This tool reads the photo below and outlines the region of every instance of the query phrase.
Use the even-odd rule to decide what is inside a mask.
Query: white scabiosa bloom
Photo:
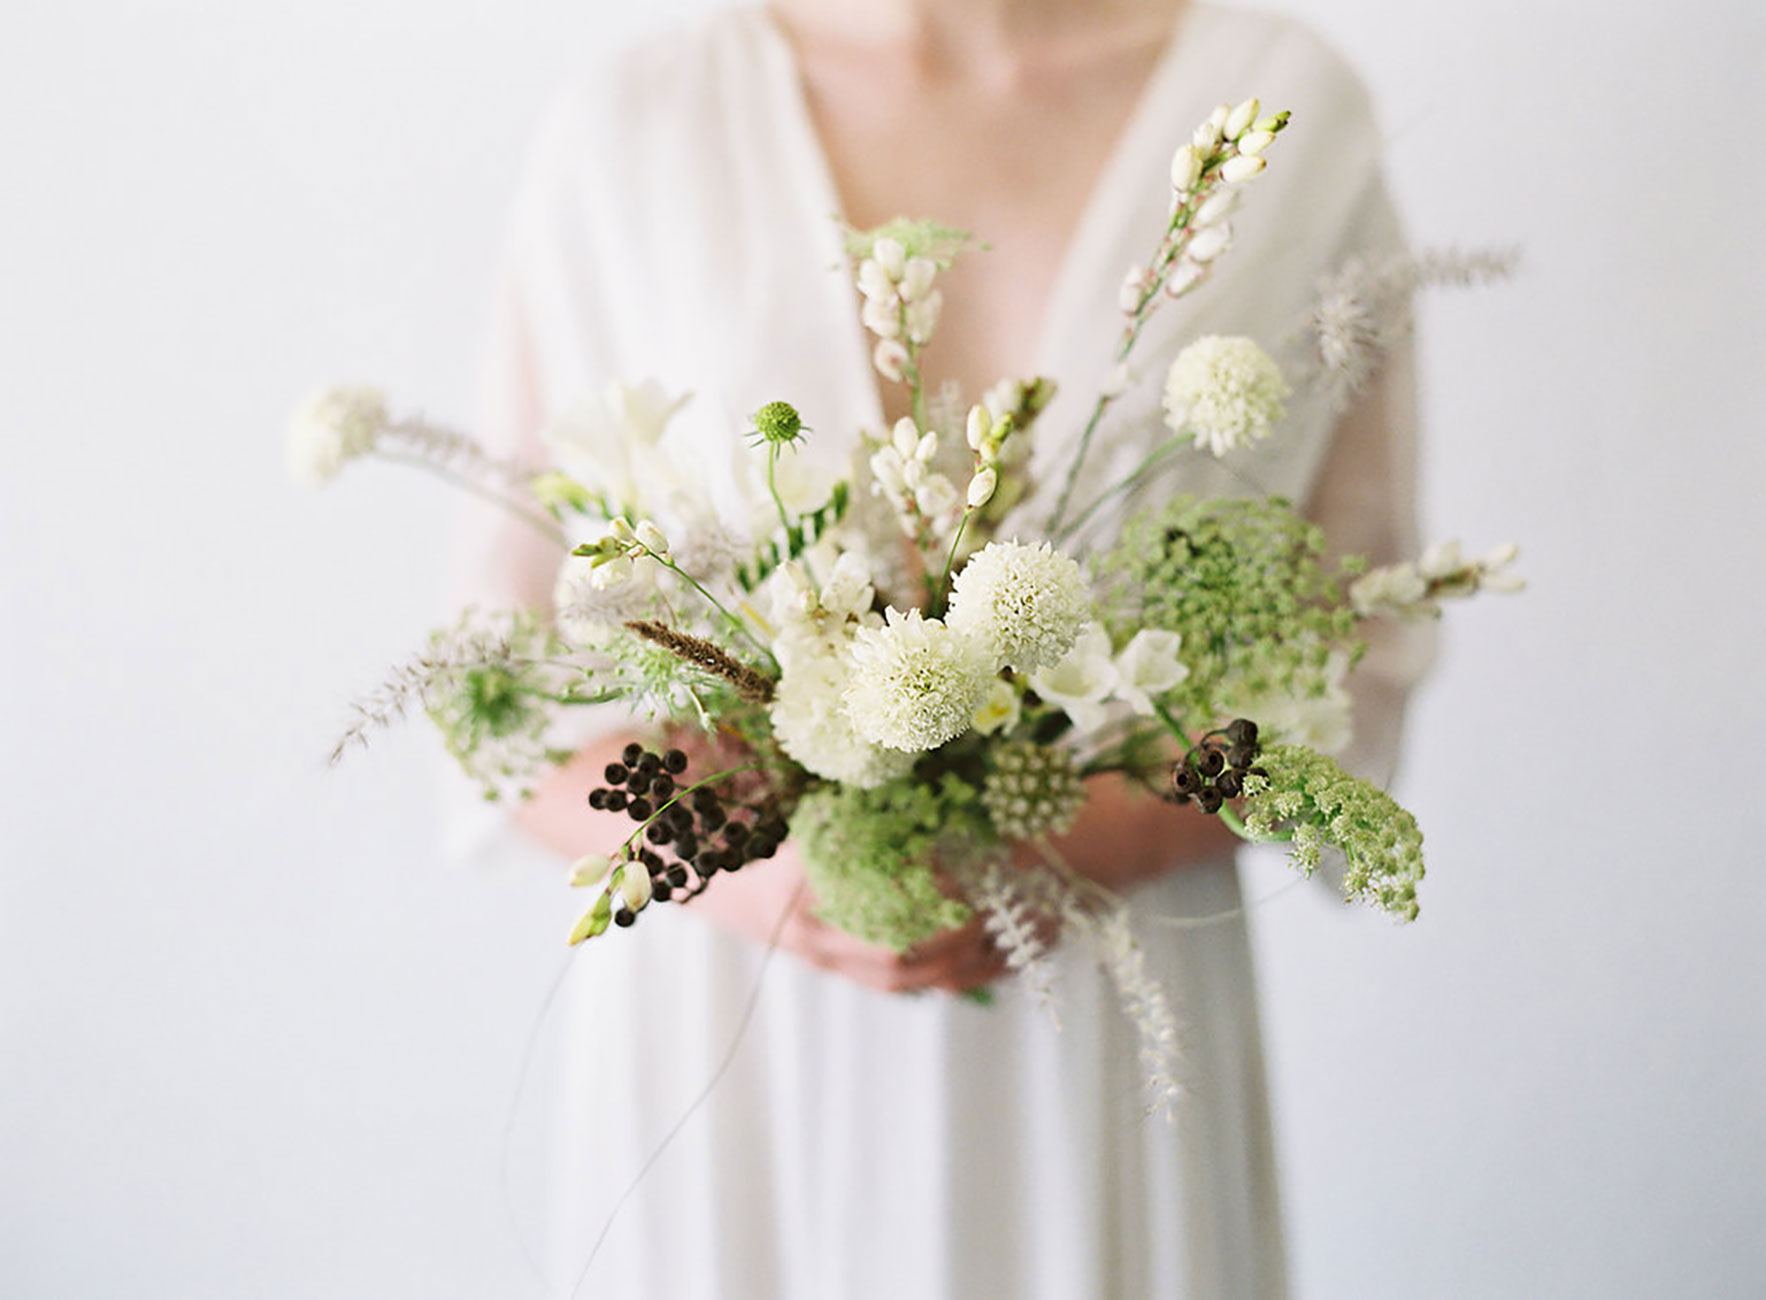
[[[1205,336],[1188,345],[1173,363],[1167,377],[1164,400],[1167,423],[1177,433],[1189,432],[1216,457],[1265,437],[1285,413],[1283,403],[1290,391],[1274,361],[1253,340],[1243,337]]]
[[[790,664],[776,688],[770,716],[776,739],[788,755],[817,776],[862,788],[871,788],[906,774],[913,764],[913,755],[871,743],[858,734],[841,703],[851,673],[844,654],[807,655]]]
[[[1104,702],[1118,687],[1120,678],[1108,633],[1098,624],[1089,624],[1082,631],[1067,654],[1055,664],[1035,671],[1030,677],[1030,685],[1043,700],[1063,709],[1082,732],[1094,729],[1106,720]]]
[[[300,484],[317,487],[335,477],[345,463],[370,453],[388,421],[385,393],[369,385],[336,385],[313,396],[297,410],[290,424],[287,452],[289,472]]]
[[[845,708],[857,732],[869,741],[911,754],[935,748],[969,729],[996,673],[986,648],[939,621],[925,619],[917,609],[904,614],[891,607],[884,627],[858,629],[851,650],[852,674],[844,695]]]
[[[1190,670],[1178,657],[1182,639],[1180,633],[1168,630],[1144,628],[1137,632],[1115,659],[1119,678],[1114,693],[1116,698],[1125,702],[1138,714],[1151,717],[1155,712],[1153,701],[1186,679]]]
[[[1026,672],[1056,663],[1071,650],[1090,613],[1089,594],[1078,563],[1045,543],[1031,545],[1014,542],[991,542],[969,560],[954,580],[948,623],[953,629],[983,645],[998,665]]]

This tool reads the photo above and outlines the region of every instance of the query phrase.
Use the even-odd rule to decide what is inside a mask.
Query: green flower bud
[[[767,442],[780,445],[788,445],[797,442],[806,430],[796,409],[785,401],[773,401],[760,408],[753,417],[756,433]]]

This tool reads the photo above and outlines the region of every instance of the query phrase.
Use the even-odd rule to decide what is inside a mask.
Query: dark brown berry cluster
[[[592,788],[587,796],[591,808],[624,813],[642,825],[641,837],[629,852],[650,876],[649,902],[685,901],[703,891],[716,873],[737,870],[747,863],[773,857],[789,830],[770,797],[751,802],[733,801],[708,785],[694,789],[685,774],[690,761],[680,748],[658,753],[632,742],[603,772],[605,785]],[[616,925],[630,926],[636,914],[621,900],[612,916]]]
[[[1216,814],[1227,799],[1236,798],[1242,791],[1245,778],[1250,775],[1267,776],[1267,771],[1254,765],[1260,752],[1257,725],[1248,719],[1237,718],[1222,729],[1210,732],[1178,762],[1172,766],[1170,801],[1179,804],[1196,803],[1205,813]]]

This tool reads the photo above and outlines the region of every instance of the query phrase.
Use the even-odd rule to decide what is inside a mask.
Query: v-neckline
[[[1192,0],[1179,11],[1154,64],[1108,150],[1060,254],[1035,334],[1032,375],[1053,376],[1056,371],[1054,348],[1057,327],[1071,316],[1086,295],[1096,296],[1099,276],[1110,285],[1117,270],[1097,264],[1113,243],[1111,236],[1121,219],[1121,208],[1136,196],[1138,174],[1154,142],[1148,139],[1150,132],[1178,130],[1160,118],[1159,108],[1167,101],[1185,55],[1195,44],[1192,28],[1202,4]],[[788,144],[804,162],[816,208],[826,215],[822,240],[838,266],[847,258],[838,229],[844,215],[830,157],[810,109],[804,72],[789,37],[766,4],[754,4],[745,10],[763,43],[784,111]],[[845,364],[858,367],[868,427],[881,432],[886,426],[881,390],[872,363],[872,343],[860,320],[849,277],[842,277]],[[1181,141],[1174,133],[1169,143],[1174,150]]]

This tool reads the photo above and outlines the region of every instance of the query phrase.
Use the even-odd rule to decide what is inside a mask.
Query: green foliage
[[[931,864],[941,842],[985,841],[990,832],[973,788],[949,774],[936,784],[917,782],[912,776],[868,790],[832,784],[819,786],[801,799],[789,823],[822,919],[867,942],[902,950],[969,919],[969,907],[942,894]]]
[[[891,237],[901,245],[907,257],[924,257],[936,263],[940,270],[949,270],[958,256],[976,246],[976,237],[969,232],[932,221],[898,217],[868,230],[847,227],[844,241],[847,255],[856,262],[870,256],[878,240]]]
[[[440,733],[446,749],[468,775],[482,784],[487,799],[497,799],[511,783],[519,785],[539,767],[557,761],[544,739],[553,715],[548,706],[562,686],[559,672],[546,661],[562,649],[539,612],[530,609],[485,616],[469,608],[457,626],[432,633],[428,662],[435,665],[421,691],[424,707]]]
[[[1257,762],[1269,775],[1247,777],[1243,822],[1257,839],[1292,835],[1290,859],[1305,875],[1314,872],[1326,845],[1343,851],[1348,867],[1343,886],[1345,898],[1359,898],[1403,920],[1414,920],[1418,914],[1417,887],[1424,876],[1421,831],[1414,817],[1382,790],[1348,773],[1332,759],[1304,747],[1279,745],[1264,749]]]
[[[1356,658],[1363,647],[1354,638],[1355,621],[1336,578],[1325,570],[1323,532],[1297,514],[1286,499],[1201,499],[1185,494],[1162,508],[1137,512],[1127,524],[1117,545],[1095,563],[1094,574],[1106,591],[1104,622],[1118,646],[1144,627],[1180,632],[1189,676],[1160,700],[1171,712],[1191,725],[1211,722],[1231,714],[1242,702],[1274,695],[1307,697],[1324,691],[1326,665],[1333,649],[1349,648]]]
[[[816,510],[796,517],[783,531],[783,536],[769,539],[760,548],[752,560],[738,565],[735,574],[738,583],[745,592],[752,592],[783,563],[800,557],[807,549],[844,519],[850,502],[850,486],[844,479],[835,484],[828,501]]]

